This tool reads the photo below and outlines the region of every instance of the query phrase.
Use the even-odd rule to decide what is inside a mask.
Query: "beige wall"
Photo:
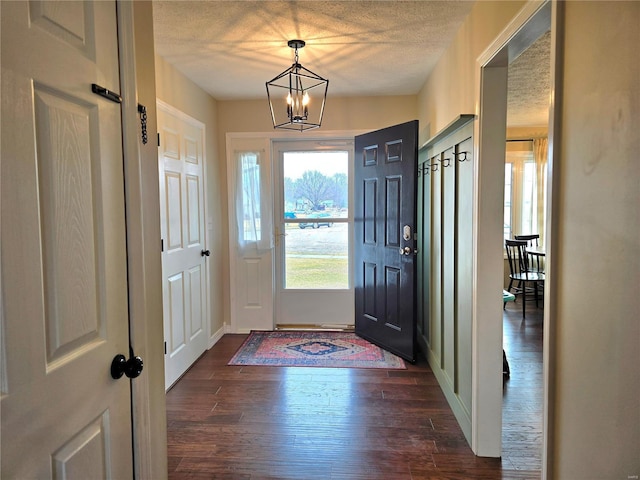
[[[431,138],[461,114],[476,113],[475,97],[476,79],[476,60],[480,55],[498,35],[525,3],[524,1],[479,1],[473,8],[471,13],[455,37],[454,41],[440,59],[434,71],[419,93],[420,144]]]
[[[211,333],[214,334],[220,330],[228,319],[229,306],[228,297],[228,253],[226,175],[224,156],[219,156],[218,139],[217,102],[210,96],[160,57],[156,55],[156,78],[157,98],[188,115],[204,123],[206,127],[205,140],[207,187],[207,246],[211,252],[210,261],[210,277]]]
[[[318,131],[343,131],[374,130],[416,119],[418,114],[416,96],[366,97],[332,97],[329,89],[322,126]],[[273,133],[274,129],[271,120],[269,108],[265,93],[265,99],[236,101],[218,101],[218,116],[219,124],[218,135],[219,155],[224,159],[225,151],[225,137],[226,133],[248,132],[259,133]],[[305,134],[293,131],[288,134],[293,138],[301,137]]]
[[[515,127],[507,128],[507,139],[520,139],[539,138],[543,138],[548,136],[548,126],[542,127]]]
[[[332,97],[329,88],[321,130],[373,130],[416,119],[418,114],[415,96],[357,97]],[[218,101],[219,134],[223,136],[230,132],[274,132],[265,92],[265,99],[234,101]],[[291,132],[291,137],[300,137],[300,132]]]
[[[557,210],[553,212],[557,235],[557,307],[552,313],[556,337],[554,371],[555,396],[551,400],[556,414],[550,434],[555,443],[553,478],[616,479],[636,478],[640,473],[640,303],[637,296],[640,283],[640,219],[638,212],[640,201],[640,64],[638,50],[640,43],[640,2],[606,2],[566,2],[564,73],[561,98],[560,157],[558,164]]]

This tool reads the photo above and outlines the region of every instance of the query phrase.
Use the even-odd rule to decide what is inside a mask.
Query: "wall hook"
[[[458,152],[454,153],[454,155],[459,158],[457,158],[459,162],[463,162],[467,160],[467,154],[470,152],[465,151],[463,152]]]

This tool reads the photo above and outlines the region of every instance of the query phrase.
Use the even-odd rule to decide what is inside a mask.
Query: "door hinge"
[[[167,343],[165,340],[164,345],[164,353],[166,356],[167,352]]]
[[[164,252],[164,241],[165,240],[161,239],[161,252]]]
[[[160,133],[157,133],[157,146],[160,147]]]

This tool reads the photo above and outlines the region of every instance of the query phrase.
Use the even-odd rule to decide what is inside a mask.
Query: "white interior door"
[[[162,261],[163,273],[164,330],[166,343],[165,366],[165,387],[169,388],[195,361],[206,350],[208,343],[208,297],[206,260],[208,256],[205,238],[204,124],[158,101],[158,129],[160,136],[159,153],[161,230],[163,245]]]
[[[1,2],[2,61],[2,218],[2,315],[0,346],[1,431],[1,469],[3,478],[132,478],[131,409],[130,382],[126,377],[115,380],[110,376],[110,366],[115,354],[129,355],[126,250],[120,105],[91,92],[92,82],[119,93],[116,2]]]
[[[351,254],[353,247],[352,216],[350,212],[351,183],[353,160],[353,139],[343,140],[276,141],[273,146],[275,165],[275,216],[276,222],[275,265],[276,325],[291,327],[295,326],[328,328],[352,326],[354,317],[354,296]]]

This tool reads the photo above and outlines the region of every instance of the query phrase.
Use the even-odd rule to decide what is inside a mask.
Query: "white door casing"
[[[161,226],[162,243],[164,326],[166,347],[165,364],[165,388],[169,388],[195,361],[207,349],[209,334],[207,257],[206,252],[205,206],[204,125],[196,120],[158,100],[158,129],[160,137],[160,144],[158,152],[159,164]]]
[[[126,250],[120,105],[90,92],[92,82],[119,93],[118,46],[115,2],[2,2],[2,273],[1,402],[2,456],[0,469],[6,478],[132,478],[132,463],[130,383],[127,377],[115,380],[110,377],[111,360],[119,353],[129,356]]]

